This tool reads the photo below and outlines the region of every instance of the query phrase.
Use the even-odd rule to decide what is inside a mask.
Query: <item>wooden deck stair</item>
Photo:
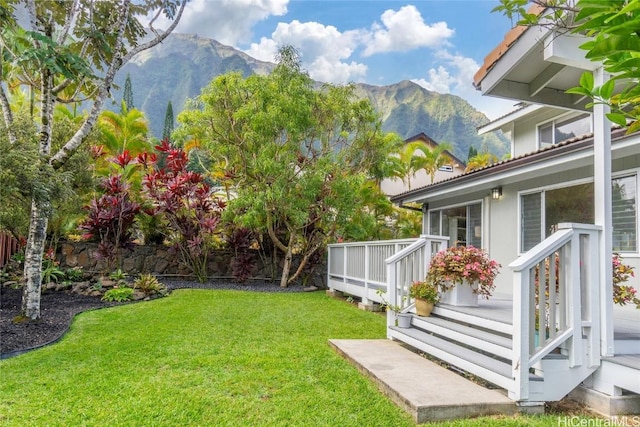
[[[430,317],[413,316],[410,328],[390,327],[388,333],[389,338],[402,342],[443,361],[461,370],[474,375],[510,392],[515,386],[512,371],[512,325],[506,322],[479,317],[443,306],[437,306]],[[568,358],[559,350],[542,359],[529,374],[529,402],[538,402],[560,400],[596,369],[583,366],[570,367]]]

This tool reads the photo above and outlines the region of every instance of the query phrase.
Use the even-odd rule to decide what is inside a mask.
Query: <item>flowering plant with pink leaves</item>
[[[485,298],[490,298],[495,287],[494,282],[496,276],[501,265],[495,261],[490,259],[488,255],[484,250],[471,246],[453,246],[439,252],[432,258],[427,275],[426,280],[438,286],[443,292],[458,284],[478,285],[476,289],[474,286],[474,293],[478,294]]]
[[[635,304],[636,308],[640,309],[640,300],[637,295],[637,291],[634,287],[627,285],[621,285],[635,275],[634,274],[633,268],[623,263],[621,258],[618,254],[614,254],[612,259],[613,275],[613,299],[614,303],[623,306],[627,304]]]

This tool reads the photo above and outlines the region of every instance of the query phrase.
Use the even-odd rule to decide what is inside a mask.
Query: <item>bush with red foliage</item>
[[[113,270],[116,264],[120,264],[120,249],[131,249],[133,245],[132,231],[136,216],[140,211],[140,204],[131,200],[130,187],[124,176],[124,171],[133,160],[130,156],[128,150],[110,160],[117,168],[118,172],[102,179],[100,185],[103,191],[100,197],[93,199],[88,206],[83,207],[88,211],[88,217],[78,226],[84,233],[82,238],[95,240],[99,242],[97,253],[99,257],[106,260],[108,272]]]
[[[152,215],[162,215],[167,224],[169,232],[166,238],[172,244],[172,248],[179,254],[182,262],[189,267],[200,282],[207,280],[207,264],[209,251],[214,245],[222,212],[226,206],[226,202],[214,196],[210,187],[199,173],[187,170],[188,156],[183,149],[172,146],[166,138],[155,149],[159,152],[159,156],[145,158],[144,161],[150,162],[154,167],[153,172],[147,174],[143,181],[143,189],[151,200],[153,207],[147,211]],[[158,164],[162,158],[163,168]]]

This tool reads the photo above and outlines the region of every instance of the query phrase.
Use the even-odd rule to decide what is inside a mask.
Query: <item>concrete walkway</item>
[[[328,341],[345,358],[355,364],[359,370],[374,380],[382,391],[392,399],[395,403],[409,412],[417,423],[502,414],[512,415],[518,412],[516,404],[499,391],[487,389],[460,376],[426,359],[395,342],[390,340],[341,340],[337,339]]]

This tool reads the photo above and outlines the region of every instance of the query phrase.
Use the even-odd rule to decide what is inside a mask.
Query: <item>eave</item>
[[[411,203],[426,203],[465,195],[471,192],[480,192],[485,191],[488,195],[491,188],[528,180],[544,175],[552,174],[593,164],[593,137],[589,135],[571,139],[559,144],[528,154],[483,168],[474,170],[464,174],[420,188],[396,195],[390,198],[392,202],[401,205]],[[612,147],[614,157],[619,157],[637,151],[639,134],[628,136],[624,135],[625,129],[618,129],[612,132],[612,139],[616,139],[616,144]]]

